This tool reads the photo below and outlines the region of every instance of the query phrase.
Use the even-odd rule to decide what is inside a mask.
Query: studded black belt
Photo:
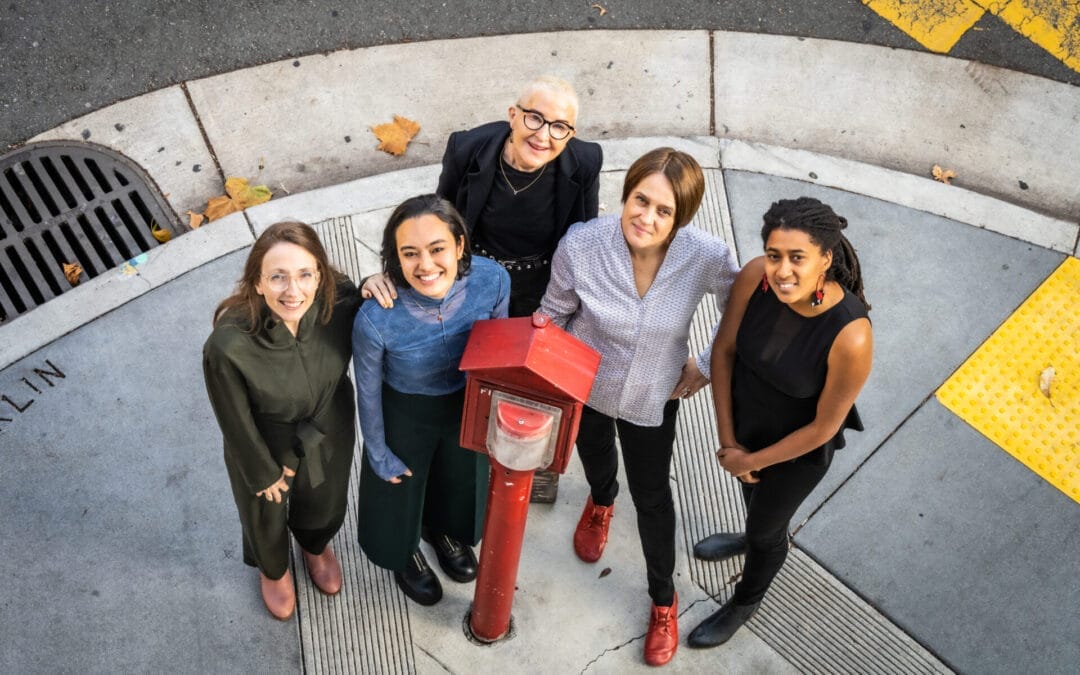
[[[501,259],[485,249],[481,246],[477,245],[472,248],[474,253],[491,259],[502,266],[509,271],[521,271],[541,269],[550,265],[550,258],[543,255],[530,256],[516,259]]]

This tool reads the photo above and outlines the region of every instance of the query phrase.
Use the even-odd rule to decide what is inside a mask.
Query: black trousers
[[[577,439],[577,446],[594,504],[605,506],[613,504],[619,489],[617,480],[618,458],[615,442],[616,431],[620,440],[628,485],[637,514],[638,531],[645,560],[650,598],[658,606],[671,606],[674,600],[675,534],[675,512],[669,477],[679,402],[676,398],[665,404],[663,422],[657,427],[639,426],[620,419],[614,419],[588,407],[584,408]]]
[[[831,462],[809,457],[805,457],[768,467],[759,472],[759,483],[742,483],[742,489],[747,512],[745,529],[748,547],[742,576],[733,593],[734,603],[742,605],[753,604],[761,600],[785,562],[788,552],[788,530],[790,521],[801,504],[823,478]]]

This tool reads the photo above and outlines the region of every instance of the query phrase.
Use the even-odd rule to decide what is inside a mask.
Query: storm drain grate
[[[157,226],[174,236],[188,229],[178,222],[161,194],[152,185],[146,173],[124,156],[103,147],[71,142],[44,142],[25,146],[0,158],[0,322],[7,321],[65,292],[73,286],[64,275],[64,264],[77,263],[91,279],[160,244],[151,232]]]

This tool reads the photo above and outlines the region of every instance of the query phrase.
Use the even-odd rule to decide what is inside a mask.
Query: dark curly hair
[[[800,197],[793,200],[787,199],[774,202],[764,215],[761,235],[763,243],[767,242],[769,235],[776,229],[798,230],[806,233],[812,242],[819,247],[823,255],[828,251],[832,251],[832,263],[826,273],[826,279],[835,281],[858,297],[869,311],[871,306],[865,299],[860,263],[854,248],[842,232],[847,226],[847,220],[835,213],[831,207],[814,198]]]
[[[447,225],[456,243],[463,240],[464,246],[462,258],[458,262],[457,279],[468,275],[471,265],[471,248],[468,234],[463,217],[449,201],[435,194],[424,194],[407,199],[396,208],[390,216],[384,230],[380,254],[384,273],[388,275],[396,286],[403,287],[409,286],[403,272],[397,250],[396,231],[404,221],[425,215],[432,214]]]

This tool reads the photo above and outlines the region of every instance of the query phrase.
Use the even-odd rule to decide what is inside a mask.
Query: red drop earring
[[[819,278],[819,282],[817,287],[810,302],[810,307],[815,307],[819,306],[823,303],[824,295],[824,285],[825,281],[824,275]]]

